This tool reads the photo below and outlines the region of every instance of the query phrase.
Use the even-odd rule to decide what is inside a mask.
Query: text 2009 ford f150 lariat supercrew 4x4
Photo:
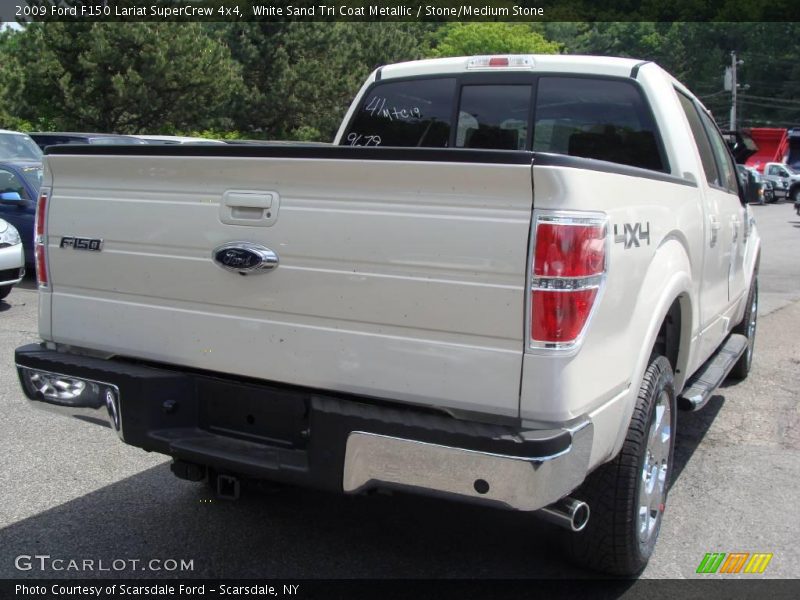
[[[349,493],[389,488],[527,511],[564,525],[567,551],[579,562],[612,573],[637,573],[647,563],[659,532],[671,474],[677,407],[700,408],[729,372],[742,379],[750,368],[756,324],[759,235],[739,192],[734,163],[710,115],[687,89],[654,64],[624,59],[558,56],[499,56],[431,60],[385,66],[372,74],[352,103],[333,146],[159,146],[51,148],[35,224],[41,344],[20,347],[15,354],[22,386],[31,403],[73,414],[100,411],[125,443],[172,456],[177,476],[212,483],[221,495],[235,496],[241,479],[264,479]]]

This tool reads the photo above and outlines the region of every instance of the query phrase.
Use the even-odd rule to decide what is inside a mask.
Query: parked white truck
[[[529,511],[565,526],[566,550],[583,565],[626,575],[641,571],[653,551],[665,507],[672,469],[677,407],[700,408],[728,374],[746,378],[754,351],[760,242],[753,218],[741,199],[734,163],[711,117],[692,93],[653,63],[611,58],[556,56],[496,56],[431,60],[386,66],[371,74],[348,110],[333,146],[67,146],[50,148],[35,227],[41,344],[23,346],[15,353],[21,385],[32,404],[111,425],[124,443],[173,456],[172,471],[181,478],[211,482],[222,496],[236,497],[241,479],[264,479],[348,493],[385,488]]]
[[[800,173],[785,163],[776,163],[766,163],[763,167],[763,175],[765,180],[772,182],[777,195],[790,200],[796,204],[800,204]]]

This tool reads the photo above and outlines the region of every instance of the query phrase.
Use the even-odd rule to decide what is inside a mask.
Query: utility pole
[[[736,131],[737,125],[737,94],[738,90],[737,75],[737,66],[744,64],[744,60],[737,60],[735,51],[731,51],[731,99],[730,122],[729,130]]]

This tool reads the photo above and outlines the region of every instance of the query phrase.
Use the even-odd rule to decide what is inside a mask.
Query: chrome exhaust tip
[[[589,520],[590,514],[590,509],[588,504],[570,497],[566,497],[550,505],[535,512],[536,515],[544,520],[574,532],[580,532],[585,528]]]

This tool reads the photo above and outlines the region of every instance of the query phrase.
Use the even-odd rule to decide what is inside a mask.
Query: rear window
[[[460,92],[456,132],[452,132],[453,110],[458,88],[456,78],[436,78],[383,83],[375,86],[365,98],[341,141],[343,145],[364,146],[431,147],[445,148],[454,143],[457,148],[524,150],[528,147],[528,133],[532,88],[530,84],[514,85],[463,85]]]
[[[467,85],[462,88],[456,139],[456,147],[472,148],[516,150],[525,150],[527,145],[527,136],[531,99],[531,85]]]
[[[543,76],[539,79],[535,112],[535,124],[533,146],[534,152],[546,152],[601,160],[659,171],[666,171],[660,148],[656,127],[651,114],[638,88],[630,82],[589,78]]]
[[[438,147],[447,147],[450,137],[453,101],[456,85],[455,78],[425,79],[383,83],[373,88],[363,101],[342,140],[342,145],[359,146]]]
[[[508,150],[530,150],[536,151],[590,158],[659,171],[668,171],[652,114],[638,87],[629,81],[584,77],[543,75],[538,78],[535,103],[532,83],[473,83],[467,78],[452,77],[379,82],[367,93],[339,143],[352,146],[445,147]],[[535,118],[532,135],[530,131],[531,113]]]

